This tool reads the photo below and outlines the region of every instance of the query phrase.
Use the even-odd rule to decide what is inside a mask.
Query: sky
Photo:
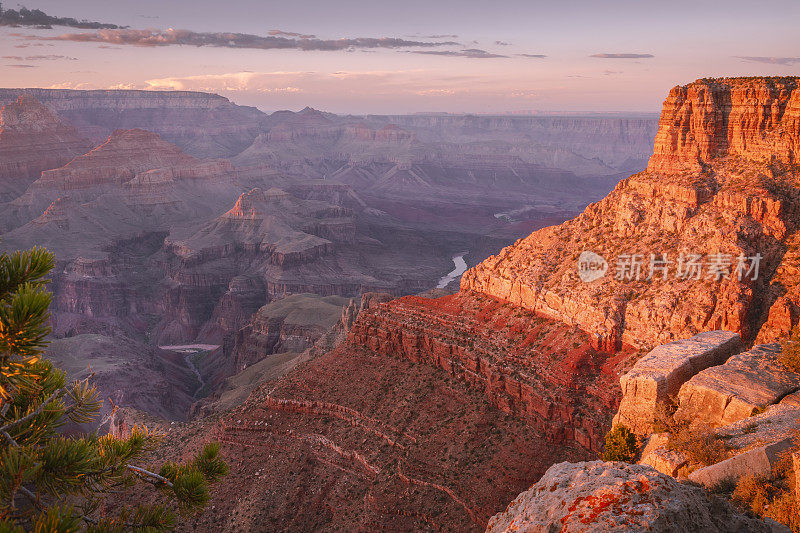
[[[265,111],[311,107],[338,113],[411,113],[415,112],[488,113],[569,112],[658,112],[669,88],[704,77],[754,75],[800,75],[800,0],[725,1],[573,0],[548,1],[398,0],[295,0],[278,2],[261,0],[136,0],[27,0],[21,3],[3,2],[5,10],[38,9],[50,16],[101,22],[120,28],[75,27],[62,20],[48,29],[30,25],[0,25],[0,86],[101,89],[198,90],[218,93],[240,104],[256,106]]]

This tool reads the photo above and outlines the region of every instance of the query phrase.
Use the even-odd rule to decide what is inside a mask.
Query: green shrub
[[[635,462],[639,449],[639,445],[636,435],[626,426],[620,424],[610,430],[605,437],[605,446],[602,455],[602,459],[606,461],[612,461]]]

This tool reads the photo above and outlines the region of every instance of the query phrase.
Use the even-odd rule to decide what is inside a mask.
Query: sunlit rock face
[[[699,172],[704,165],[727,156],[737,156],[747,160],[767,163],[774,159],[785,164],[795,164],[800,156],[800,94],[797,78],[762,78],[738,79],[705,79],[686,86],[675,86],[665,101],[653,152],[647,169],[652,172],[679,172],[685,170]]]
[[[776,531],[771,524],[739,514],[729,503],[721,501],[711,502],[704,489],[684,484],[647,466],[613,462],[592,461],[580,463],[562,463],[553,465],[537,483],[517,497],[505,511],[494,516],[488,524],[487,533],[578,531],[588,533],[636,531],[673,532],[711,531],[732,533],[740,531],[765,532]]]
[[[798,78],[729,79],[699,81],[673,89],[665,102],[653,154],[647,170],[623,180],[608,197],[588,207],[581,215],[563,224],[539,230],[468,271],[462,279],[462,290],[488,294],[591,332],[598,346],[616,350],[623,344],[646,348],[703,331],[723,329],[740,333],[744,339],[773,340],[797,323],[800,295],[797,280],[800,204],[796,158],[800,135]],[[593,251],[608,260],[609,272],[602,278],[587,284],[579,277],[578,258],[583,251]],[[698,254],[702,269],[686,277],[687,258]],[[635,255],[641,263],[640,271],[631,268]],[[750,269],[758,262],[758,276]]]
[[[56,114],[31,96],[21,96],[16,100],[3,106],[0,112],[0,202],[10,200],[22,193],[29,184],[39,177],[42,171],[60,167],[75,157],[88,151],[92,146],[76,129],[62,121]]]

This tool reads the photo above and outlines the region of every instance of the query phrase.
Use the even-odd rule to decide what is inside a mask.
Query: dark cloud
[[[498,40],[496,42],[495,40],[495,45],[504,46],[509,46],[510,44],[510,43]]]
[[[61,55],[32,55],[30,56],[2,56],[2,59],[18,61],[29,61],[52,60],[76,60],[78,58]]]
[[[775,57],[753,56],[733,56],[739,59],[746,61],[780,65],[790,66],[796,63],[800,63],[800,57]]]
[[[27,36],[28,39],[50,41],[94,42],[118,45],[130,45],[148,47],[179,45],[221,47],[243,49],[288,49],[324,51],[338,51],[353,48],[389,48],[432,47],[459,44],[454,42],[426,42],[387,37],[379,38],[346,38],[325,40],[321,39],[291,38],[276,35],[266,36],[237,33],[213,33],[171,29],[165,30],[105,29],[94,32],[74,33],[51,37]]]
[[[476,49],[466,49],[459,51],[446,51],[436,50],[412,51],[411,53],[431,55],[472,58],[507,58],[508,56],[488,52],[484,50]]]
[[[548,56],[541,54],[537,54],[519,53],[521,54],[516,54],[517,56],[529,58],[534,58],[538,59],[545,58]]]
[[[288,32],[281,30],[273,29],[268,32],[269,35],[276,36],[290,37],[294,37],[302,39],[315,39],[317,35],[309,34],[304,34],[293,32]]]
[[[8,64],[7,67],[20,68],[36,68],[36,65],[20,64]]]
[[[76,19],[69,17],[54,17],[46,14],[40,10],[36,9],[31,10],[23,7],[17,10],[9,9],[3,10],[0,5],[0,26],[10,26],[17,27],[21,26],[34,27],[44,29],[48,29],[54,26],[64,26],[85,29],[118,29],[123,27],[113,24],[109,24]]]
[[[600,53],[589,56],[595,58],[618,59],[640,59],[651,58],[656,57],[651,54],[629,53]]]

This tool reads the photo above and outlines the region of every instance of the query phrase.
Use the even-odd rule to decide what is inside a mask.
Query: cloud
[[[144,81],[144,88],[151,90],[186,90],[208,92],[266,94],[287,97],[293,95],[307,96],[337,94],[402,95],[441,95],[462,92],[475,84],[467,80],[456,85],[437,78],[433,71],[422,69],[407,69],[409,70],[316,72],[294,71],[254,72],[249,71],[151,79]]]
[[[623,72],[624,71],[612,70],[608,70],[608,69],[603,71],[603,74],[607,76],[618,74],[622,74]]]
[[[288,32],[281,30],[273,29],[268,32],[268,34],[274,36],[295,37],[303,39],[315,39],[317,35],[309,34],[304,34],[293,32]]]
[[[432,47],[459,44],[454,42],[427,42],[388,37],[376,38],[344,38],[338,39],[296,38],[274,35],[266,36],[238,33],[215,33],[170,29],[166,30],[109,29],[80,33],[71,33],[50,37],[27,36],[30,40],[88,42],[94,42],[117,45],[128,45],[149,47],[183,45],[200,47],[204,46],[243,49],[293,49],[307,51],[339,51],[354,48],[386,48],[390,49],[416,47]]]
[[[430,55],[473,58],[506,58],[510,56],[491,53],[484,50],[476,49],[466,49],[459,51],[443,51],[439,50],[411,51],[411,53]]]
[[[49,89],[69,89],[73,90],[90,89],[101,88],[99,87],[95,87],[87,83],[83,82],[79,83],[73,82],[62,82],[64,83],[53,84],[42,88]],[[112,87],[102,87],[110,89]]]
[[[543,54],[537,54],[519,53],[521,54],[516,54],[517,56],[529,58],[535,58],[537,59],[546,58],[547,56]]]
[[[510,44],[510,43],[498,40],[496,40],[495,43],[495,45],[502,46],[509,46]]]
[[[651,54],[629,53],[600,53],[589,56],[594,58],[615,59],[640,59],[651,58],[656,57]]]
[[[0,26],[10,26],[15,27],[24,26],[45,29],[49,29],[55,26],[61,26],[72,27],[82,29],[118,29],[124,27],[113,24],[109,24],[76,19],[68,17],[56,17],[50,16],[37,9],[31,10],[21,6],[19,10],[8,9],[4,10],[0,9]]]
[[[775,57],[753,56],[733,56],[737,58],[745,61],[763,63],[790,66],[796,63],[800,63],[800,57]]]
[[[8,64],[5,66],[9,67],[18,68],[34,68],[38,67],[36,65],[22,64]]]
[[[54,47],[55,45],[51,43],[24,43],[20,44],[14,45],[14,48],[23,49],[21,48],[36,47]]]
[[[2,59],[12,60],[19,61],[29,61],[52,60],[76,60],[78,58],[61,55],[33,55],[29,56],[2,56]]]
[[[428,39],[455,39],[459,37],[457,34],[435,34],[429,35],[413,34],[408,37]]]

